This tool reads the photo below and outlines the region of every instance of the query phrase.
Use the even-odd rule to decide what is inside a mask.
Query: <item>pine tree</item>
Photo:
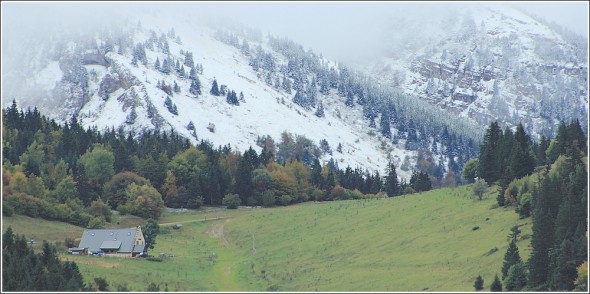
[[[332,168],[328,168],[328,174],[326,180],[324,190],[325,188],[326,194],[329,194],[336,185],[335,176],[333,171]]]
[[[189,91],[190,93],[196,95],[200,95],[201,93],[201,87],[200,82],[198,78],[199,77],[194,77],[196,78],[191,81],[191,87],[190,85]]]
[[[162,63],[162,65],[161,72],[165,74],[169,74],[171,70],[170,67],[168,60],[169,59],[164,59]]]
[[[187,126],[187,129],[190,130],[195,130],[195,127],[193,122],[191,120]]]
[[[137,117],[137,113],[134,107],[133,109],[132,107],[131,111],[126,118],[126,119],[125,123],[130,125],[134,124]]]
[[[191,67],[189,75],[189,79],[193,80],[197,79],[197,72],[195,68],[196,67]]]
[[[317,88],[315,76],[312,80],[311,84],[307,91],[308,101],[309,106],[314,107],[316,106],[317,100]]]
[[[291,80],[286,77],[283,77],[282,85],[283,91],[284,89],[287,94],[291,94]]]
[[[567,135],[567,128],[564,122],[562,120],[558,127],[557,134],[554,140],[552,140],[546,152],[546,156],[547,164],[552,164],[557,160],[558,156],[565,153],[565,148],[568,140]]]
[[[587,137],[584,132],[580,124],[579,119],[577,119],[569,124],[566,130],[570,146],[575,148],[580,151],[586,150],[587,141]]]
[[[186,52],[185,55],[184,65],[185,65],[191,68],[194,66],[193,56],[192,52]]]
[[[512,159],[511,155],[514,150],[514,146],[518,145],[515,139],[514,134],[510,128],[506,127],[502,135],[501,132],[498,146],[498,150],[496,150],[496,155],[505,155],[498,158],[499,169],[502,173],[499,179],[504,181],[511,182],[515,178],[511,163],[512,163]]]
[[[522,260],[519,254],[519,250],[516,244],[516,242],[514,238],[512,238],[509,244],[509,246],[506,253],[504,257],[504,261],[502,269],[502,279],[505,279],[508,273],[509,268],[513,265],[522,262]]]
[[[320,101],[315,113],[316,116],[321,118],[325,116],[324,109],[322,102]]]
[[[244,153],[238,164],[237,173],[236,175],[234,192],[238,194],[241,200],[241,203],[247,203],[247,199],[251,197],[253,192],[252,173],[255,168],[255,164],[257,159],[253,157],[257,155],[254,150],[250,151],[250,150]]]
[[[505,202],[505,195],[504,197],[505,192],[508,187],[508,183],[506,179],[501,179],[499,185],[498,190],[498,194],[496,198],[496,201],[499,207],[504,207],[506,203]]]
[[[388,173],[386,177],[385,178],[385,191],[389,197],[395,196],[399,195],[400,191],[400,186],[399,181],[397,177],[396,169],[395,165],[391,162],[389,162],[387,169]]]
[[[236,92],[232,90],[230,91],[228,91],[226,99],[227,103],[231,105],[239,105],[239,103]]]
[[[161,66],[160,63],[159,58],[157,58],[154,65],[154,68],[159,71],[161,70]]]
[[[302,107],[306,109],[310,109],[308,108],[310,107],[308,99],[302,90],[297,90],[293,99],[293,102]]]
[[[525,263],[519,263],[510,267],[508,273],[504,282],[505,287],[507,291],[521,291],[527,284],[527,267]],[[530,287],[532,285],[527,285]]]
[[[177,107],[172,101],[168,95],[165,100],[165,105],[169,112],[173,114],[178,115],[178,112]]]
[[[216,80],[215,78],[212,84],[212,87],[210,91],[210,94],[216,96],[220,96],[220,93],[217,81]]]
[[[529,276],[529,286],[535,289],[538,287],[545,289],[549,273],[550,257],[549,253],[553,242],[553,223],[548,210],[538,209],[533,214],[533,233],[531,239],[531,245],[532,249],[528,264],[530,273]],[[506,284],[506,288],[508,289],[508,284]]]
[[[353,91],[348,91],[347,98],[345,102],[345,104],[346,106],[351,108],[354,107],[354,96],[352,92]]]
[[[381,133],[387,138],[391,139],[391,132],[390,125],[389,110],[387,109],[385,109],[382,114],[381,117],[380,125],[381,129]]]
[[[514,136],[515,142],[512,149],[510,159],[510,165],[515,178],[521,178],[529,174],[534,170],[535,162],[533,157],[530,151],[530,139],[524,130],[523,124],[519,124],[516,132]]]
[[[477,291],[483,290],[484,286],[484,281],[480,274],[479,274],[474,283],[474,289]]]
[[[480,149],[479,162],[479,169],[478,174],[489,183],[493,183],[499,179],[501,175],[501,167],[500,160],[506,156],[498,154],[499,144],[502,134],[502,133],[497,122],[492,122],[490,126],[487,130],[484,139]]]
[[[559,246],[551,251],[550,256],[551,260],[550,269],[550,275],[548,280],[550,289],[554,291],[572,291],[574,288],[574,282],[577,276],[577,268],[573,243],[566,238]]]
[[[311,168],[310,177],[310,183],[315,186],[319,188],[323,187],[323,178],[321,174],[322,168],[318,159],[316,157],[313,161]]]
[[[494,280],[490,286],[490,291],[493,292],[502,292],[502,284],[496,273]]]
[[[180,75],[178,76],[182,78],[186,77],[186,72],[184,66],[185,65],[181,65],[181,67],[178,73]]]
[[[180,88],[175,80],[174,83],[173,89],[175,93],[180,93]]]

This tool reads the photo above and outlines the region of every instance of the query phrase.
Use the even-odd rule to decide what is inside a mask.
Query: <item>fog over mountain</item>
[[[401,17],[409,21],[417,23],[454,12],[457,8],[468,6],[512,6],[548,21],[553,22],[579,35],[588,37],[588,3],[583,1],[525,2],[442,2],[342,2],[338,3],[290,2],[241,2],[200,2],[196,3],[184,2],[170,3],[162,2],[126,3],[111,2],[107,3],[54,3],[48,2],[26,3],[2,3],[3,40],[11,40],[3,43],[3,49],[9,55],[18,50],[19,46],[24,44],[16,38],[35,39],[48,37],[51,32],[60,32],[77,31],[124,20],[125,16],[158,13],[167,13],[172,16],[181,15],[197,18],[208,18],[213,17],[239,22],[279,36],[285,36],[303,45],[305,49],[311,49],[333,59],[344,61],[363,61],[370,60],[384,51],[382,38],[386,33],[385,24],[391,19]]]
[[[532,9],[537,3],[519,4],[471,2],[427,3],[367,2],[317,3],[283,2],[277,3],[242,2],[48,3],[35,3],[2,3],[2,104],[6,107],[14,98],[24,107],[36,106],[44,113],[62,122],[75,115],[87,126],[123,128],[135,132],[153,128],[172,129],[190,138],[209,139],[220,145],[230,143],[243,149],[256,144],[257,137],[271,134],[276,139],[284,129],[310,137],[316,142],[327,137],[330,144],[366,142],[368,146],[356,154],[325,157],[361,165],[366,168],[384,170],[386,160],[393,157],[398,165],[407,157],[416,162],[416,149],[440,148],[440,136],[446,128],[461,138],[461,143],[475,150],[484,125],[496,120],[504,127],[514,128],[520,123],[535,136],[554,136],[559,121],[579,119],[587,129],[588,97],[588,37],[580,34],[587,25],[587,3],[550,3],[542,9]],[[160,61],[187,64],[187,51],[201,67],[202,95],[190,94],[191,82],[185,74],[162,72]],[[208,92],[214,80],[257,102],[234,107],[220,102]],[[230,137],[207,131],[210,124],[227,127]],[[443,167],[452,155],[448,151],[432,162]],[[162,90],[161,83],[178,86],[175,94]],[[561,21],[556,15],[568,15],[568,20],[579,19],[576,26]],[[327,117],[313,117],[320,107]],[[191,113],[203,113],[198,123]],[[379,157],[378,162],[365,162],[368,157]],[[196,123],[196,133],[185,127]],[[457,158],[459,168],[468,158]],[[262,116],[263,111],[272,111],[272,115]],[[170,106],[180,105],[179,112]]]

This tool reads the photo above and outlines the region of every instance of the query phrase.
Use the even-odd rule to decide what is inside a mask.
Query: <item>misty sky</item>
[[[174,13],[203,13],[240,21],[250,26],[257,27],[274,35],[287,37],[309,49],[335,59],[359,58],[378,53],[374,42],[379,39],[387,15],[396,13],[409,14],[413,11],[417,15],[427,15],[426,11],[433,11],[459,5],[477,5],[477,2],[321,2],[179,2],[73,2],[47,2],[25,3],[2,1],[2,17],[3,45],[7,41],[5,32],[17,34],[22,30],[39,33],[59,24],[71,27],[87,26],[91,23],[107,22],[115,18],[149,9],[164,10]],[[514,4],[521,8],[550,21],[554,21],[562,26],[583,36],[588,36],[588,5],[587,1],[559,2],[527,2]],[[350,47],[351,39],[355,45]]]

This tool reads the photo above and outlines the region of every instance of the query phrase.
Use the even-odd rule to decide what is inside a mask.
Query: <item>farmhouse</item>
[[[125,257],[133,257],[145,251],[145,239],[140,226],[132,228],[116,229],[86,229],[83,234],[80,242],[78,248],[71,248],[84,252],[93,252],[102,251],[105,255]]]

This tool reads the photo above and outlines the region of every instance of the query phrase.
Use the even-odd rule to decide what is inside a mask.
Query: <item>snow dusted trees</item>
[[[309,104],[306,96],[303,91],[299,90],[297,90],[293,99],[293,102],[302,107],[306,109],[309,109]]]
[[[163,60],[162,65],[161,72],[165,74],[169,74],[171,72],[170,65],[168,61],[168,59],[164,59],[164,62]]]
[[[352,92],[353,91],[348,91],[347,98],[345,102],[345,105],[348,107],[354,107],[354,96]]]
[[[382,113],[380,125],[381,129],[380,129],[382,134],[387,138],[391,139],[390,119],[389,114],[389,112],[386,108]]]
[[[239,103],[237,95],[235,91],[231,90],[232,91],[228,91],[227,94],[226,100],[228,104],[235,105],[239,105]]]
[[[185,65],[190,68],[192,68],[194,67],[194,63],[193,56],[192,52],[186,52],[185,54],[184,65]]]
[[[324,109],[324,108],[321,101],[320,101],[316,110],[315,115],[320,118],[325,116]]]
[[[147,56],[145,50],[144,45],[140,43],[137,43],[133,51],[133,55],[132,62],[133,65],[137,65],[137,62],[140,61],[144,66],[147,65]]]
[[[167,96],[164,104],[170,113],[175,114],[173,115],[178,115],[178,110],[176,104],[174,104],[169,96]]]
[[[363,116],[369,122],[369,126],[377,130],[386,138],[397,145],[401,141],[411,150],[428,149],[435,144],[434,154],[442,158],[444,162],[438,163],[442,168],[436,177],[441,178],[448,170],[458,174],[463,164],[477,153],[477,147],[473,140],[479,140],[481,131],[467,128],[468,122],[455,123],[455,118],[441,117],[438,110],[427,104],[407,96],[397,90],[378,83],[358,72],[354,71],[342,64],[331,64],[322,57],[314,54],[311,50],[305,51],[301,46],[287,39],[269,36],[268,44],[273,51],[269,51],[253,43],[244,32],[229,32],[221,30],[216,35],[217,39],[238,49],[249,58],[249,64],[258,74],[259,79],[274,87],[292,95],[292,101],[296,104],[320,117],[325,116],[325,109],[318,99],[317,95],[329,95],[334,92],[343,97],[342,101],[349,109],[358,104],[363,107]],[[436,141],[445,126],[452,126],[453,140]],[[431,93],[446,87],[449,92],[449,85],[436,80],[431,80]],[[283,63],[277,57],[277,53],[284,56]],[[448,162],[453,168],[445,167]],[[225,96],[227,92],[223,94],[220,88],[220,94]],[[216,90],[212,87],[213,96]],[[394,128],[398,129],[394,136]],[[456,180],[461,181],[457,176]]]
[[[220,96],[220,91],[216,79],[214,79],[212,85],[210,92],[210,94],[216,96]]]
[[[159,71],[161,70],[161,65],[159,59],[160,58],[157,58],[154,65],[154,68]]]
[[[195,79],[192,80],[191,83],[189,90],[190,93],[196,95],[200,95],[201,93],[201,85],[199,79],[195,75]]]

